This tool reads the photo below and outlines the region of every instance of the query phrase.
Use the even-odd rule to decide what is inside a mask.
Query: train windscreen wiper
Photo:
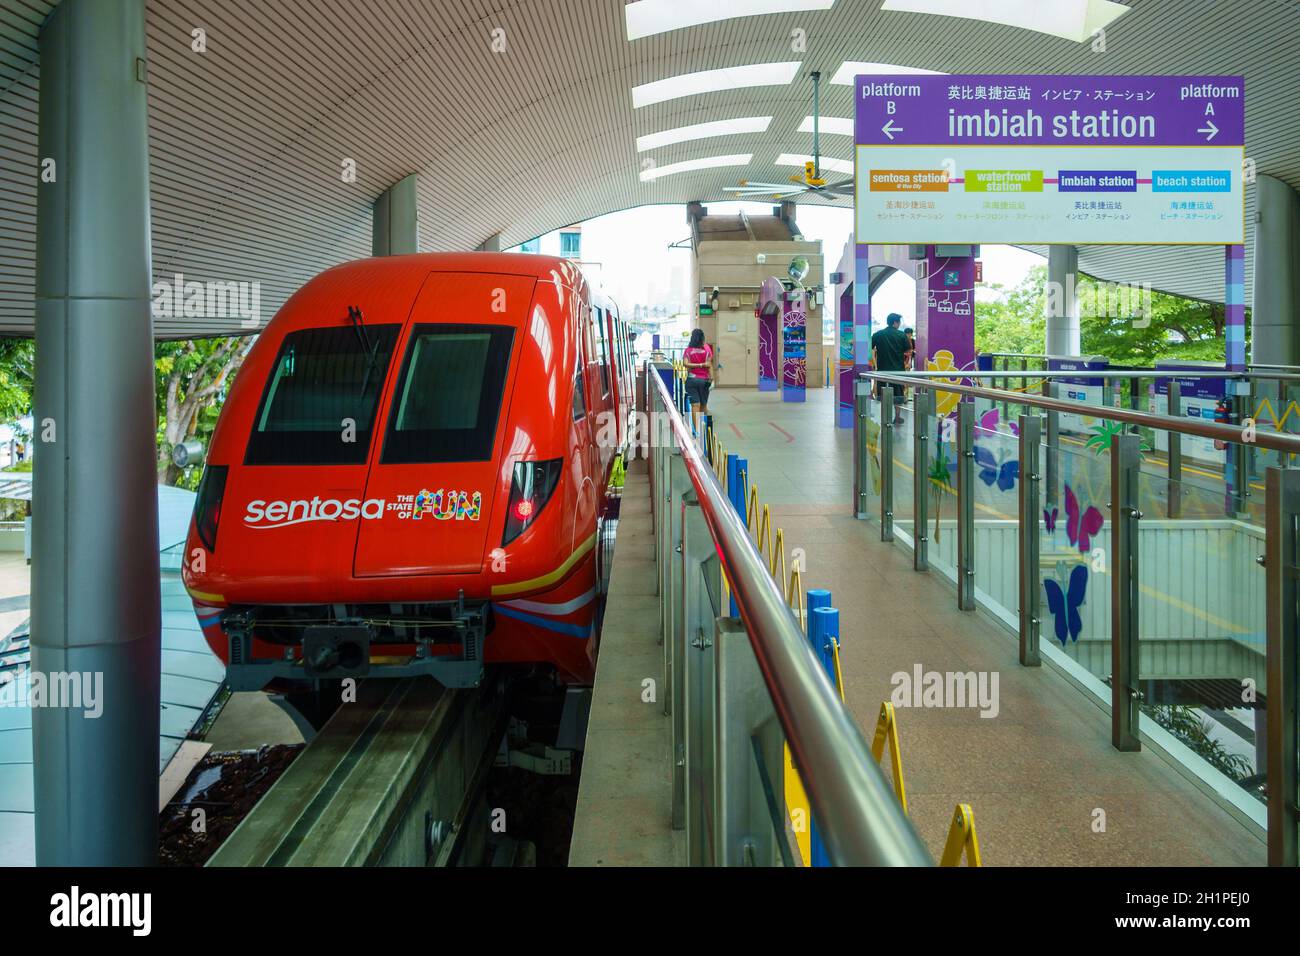
[[[365,328],[361,310],[355,306],[348,306],[348,317],[352,322],[352,326],[367,357],[365,372],[358,395],[365,396],[371,374],[375,366],[376,353],[380,343],[377,342],[372,346]]]

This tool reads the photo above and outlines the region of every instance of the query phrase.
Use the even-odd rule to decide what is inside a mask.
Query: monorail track
[[[342,704],[304,751],[211,858],[208,866],[444,866],[478,862],[485,850],[488,827],[481,794],[508,721],[508,696],[502,678],[485,680],[481,688],[448,689],[429,678],[364,681],[357,686],[357,702]]]

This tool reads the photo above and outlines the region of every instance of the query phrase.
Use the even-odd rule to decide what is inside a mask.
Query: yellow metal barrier
[[[796,567],[791,571],[789,583],[786,590],[786,600],[791,609],[796,611],[796,619],[806,631],[808,624],[806,619],[805,606],[800,568]],[[796,597],[798,602],[797,610],[795,606]]]
[[[940,867],[954,867],[959,865],[964,850],[969,867],[982,867],[978,840],[975,829],[971,807],[967,804],[958,804],[954,816],[940,862]]]
[[[839,651],[839,642],[837,636],[830,636],[835,674],[836,688],[842,703],[845,701],[845,697],[844,684]]]
[[[907,811],[907,805],[901,756],[901,749],[893,704],[887,701],[882,703],[871,748],[874,759],[879,762],[882,758],[886,741],[889,745],[894,790],[905,814]]]

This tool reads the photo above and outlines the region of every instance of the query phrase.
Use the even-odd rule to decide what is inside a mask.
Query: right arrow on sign
[[[903,131],[904,127],[895,126],[891,117],[887,122],[880,130],[891,140],[894,138],[893,133]]]
[[[1206,137],[1207,141],[1212,140],[1219,130],[1212,120],[1206,120],[1206,126],[1198,128],[1197,132],[1206,133]]]

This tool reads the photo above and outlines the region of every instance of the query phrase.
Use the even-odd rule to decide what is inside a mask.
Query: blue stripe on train
[[[533,624],[552,631],[583,639],[589,638],[591,633],[590,625],[576,625],[555,621],[536,615],[503,606],[499,604],[493,604],[493,612],[503,616]]]

